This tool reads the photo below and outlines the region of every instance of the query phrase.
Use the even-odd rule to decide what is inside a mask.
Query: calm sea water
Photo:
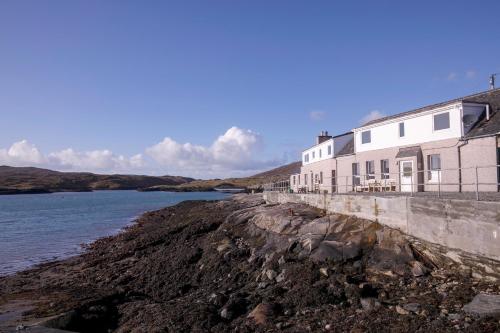
[[[82,252],[81,244],[87,244],[101,237],[115,234],[144,212],[176,204],[185,200],[213,200],[225,198],[226,194],[211,192],[176,193],[166,192],[108,191],[97,191],[95,192],[43,194],[25,195],[6,195],[0,196],[0,276],[10,274],[37,264],[48,261],[65,258]]]

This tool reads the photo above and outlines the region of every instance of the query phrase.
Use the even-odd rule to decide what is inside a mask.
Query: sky
[[[0,2],[0,165],[44,167],[64,171],[88,171],[100,173],[168,174],[206,178],[248,175],[300,159],[300,151],[312,145],[321,129],[339,135],[368,120],[488,89],[488,75],[500,71],[500,1],[431,1],[239,1],[184,1],[4,0]]]

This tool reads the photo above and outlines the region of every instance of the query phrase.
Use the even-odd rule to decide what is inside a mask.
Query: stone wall
[[[383,197],[355,195],[294,194],[274,192],[265,192],[264,196],[265,200],[271,203],[283,203],[290,202],[305,203],[329,212],[355,216],[366,219],[376,221],[382,224],[402,231],[411,236],[452,249],[455,249],[496,260],[500,260],[500,202],[491,202],[414,197]]]

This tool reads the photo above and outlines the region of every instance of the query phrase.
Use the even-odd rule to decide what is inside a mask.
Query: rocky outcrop
[[[81,332],[235,332],[324,332],[391,332],[436,331],[443,332],[466,331],[485,332],[499,330],[498,316],[494,310],[480,316],[476,309],[485,307],[477,301],[464,307],[479,293],[500,294],[499,285],[493,282],[477,279],[459,269],[453,260],[437,261],[426,254],[423,247],[418,248],[403,234],[370,221],[339,215],[325,215],[322,211],[300,204],[266,205],[260,196],[239,195],[230,200],[215,202],[188,202],[146,214],[125,233],[98,241],[83,256],[50,264],[0,280],[0,308],[20,298],[34,300],[34,309],[22,320],[26,324],[47,316],[57,316],[46,325]]]

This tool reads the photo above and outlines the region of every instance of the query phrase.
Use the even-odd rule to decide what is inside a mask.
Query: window
[[[389,174],[389,160],[387,159],[385,159],[380,161],[381,163],[381,179],[389,179],[390,175]]]
[[[359,165],[359,163],[352,163],[352,180],[353,184],[351,185],[355,186],[360,185]]]
[[[320,181],[319,179],[320,184],[323,184],[323,172],[320,172]]]
[[[368,131],[364,131],[361,133],[362,137],[362,144],[370,143],[371,141],[371,132],[369,129]]]
[[[304,161],[305,163],[309,162],[309,154],[305,154],[304,157]]]
[[[313,151],[312,154],[312,159],[316,158],[315,157],[315,151]]]
[[[331,174],[331,178],[332,192],[336,192],[337,188],[336,179],[336,170],[332,170]]]
[[[446,129],[450,128],[450,123],[449,112],[445,112],[447,113],[442,113],[434,115],[433,120],[434,118],[434,129],[435,131],[439,130]]]
[[[371,161],[366,161],[366,178],[367,180],[371,179],[375,179],[375,169],[374,162],[373,160]]]
[[[405,129],[404,122],[400,122],[402,123],[399,123],[399,137],[404,137],[405,135]]]
[[[293,185],[297,184],[296,183],[296,176],[294,176],[292,177],[293,181]]]
[[[328,155],[331,155],[332,153],[332,146],[330,145],[328,145],[327,152],[328,150]]]
[[[441,171],[441,166],[440,155],[438,154],[430,154],[432,155],[428,155],[427,159],[428,167],[428,178],[429,182],[436,182],[440,181]]]
[[[322,156],[322,151],[323,150],[319,149],[319,158],[323,157]]]
[[[301,176],[300,178],[300,174],[298,174],[297,177],[298,185],[300,185],[301,181],[300,180]]]
[[[307,174],[304,174],[304,184],[307,185],[308,183],[307,178]]]

